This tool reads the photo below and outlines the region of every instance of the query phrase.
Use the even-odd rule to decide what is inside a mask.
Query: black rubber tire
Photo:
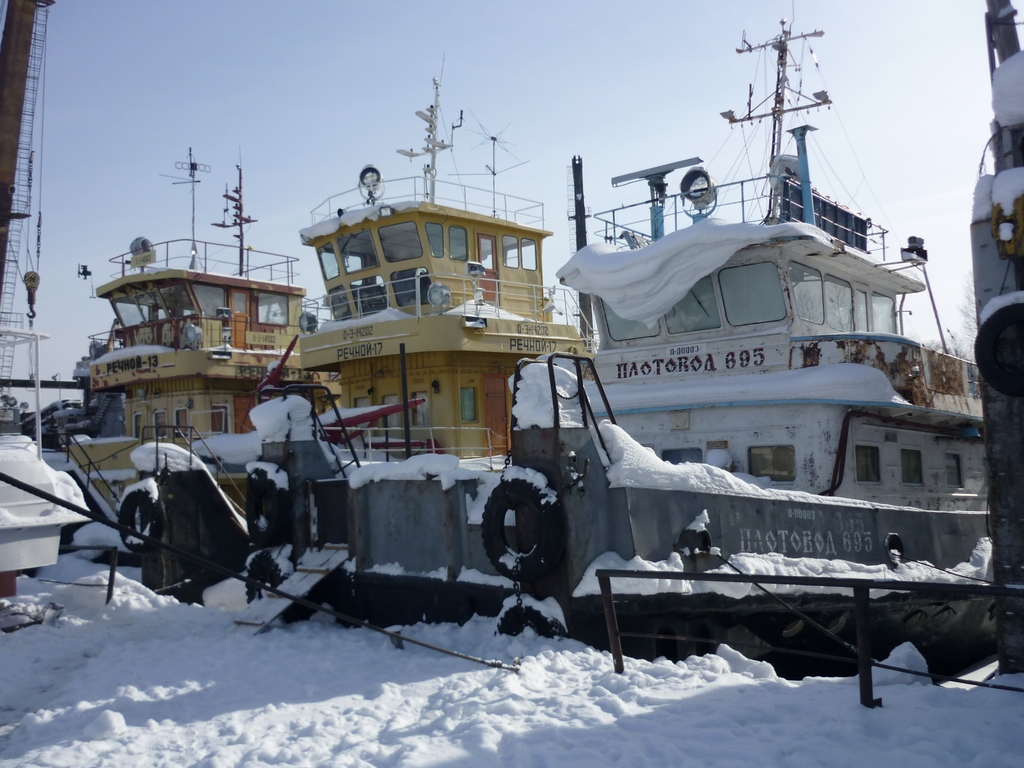
[[[1024,373],[1016,373],[1009,371],[1000,364],[996,352],[996,346],[1001,334],[1013,325],[1018,324],[1024,328],[1024,304],[1012,304],[996,310],[980,327],[975,342],[975,356],[980,373],[990,387],[1007,396],[1016,397],[1024,397]]]
[[[534,607],[525,605],[521,606],[515,605],[510,608],[501,616],[497,630],[500,634],[515,636],[520,635],[526,627],[531,627],[538,635],[549,638],[565,637],[567,633],[565,627],[556,619],[546,616]]]
[[[287,491],[280,489],[269,478],[265,468],[256,468],[248,477],[246,500],[246,518],[250,541],[255,548],[264,548],[290,542],[290,531],[289,496]]]
[[[148,490],[141,488],[137,488],[126,495],[118,509],[118,523],[138,532],[146,534],[155,539],[162,539],[166,527],[166,514],[161,501],[152,498]],[[143,541],[121,531],[121,539],[129,551],[140,554],[152,551],[156,546]]]
[[[270,550],[264,549],[255,553],[249,561],[246,574],[249,578],[257,580],[275,588],[279,586],[286,579]],[[246,595],[248,604],[263,596],[262,590],[258,587],[246,582]]]
[[[499,573],[507,578],[514,579],[513,567],[501,559],[509,555],[519,559],[519,581],[532,581],[549,573],[561,559],[564,550],[566,521],[564,511],[558,498],[547,489],[542,490],[525,480],[514,478],[501,482],[492,492],[485,505],[481,527],[484,548],[489,560]],[[518,553],[509,546],[505,534],[505,518],[508,511],[517,509],[522,506],[531,507],[538,519],[538,544],[527,553]]]

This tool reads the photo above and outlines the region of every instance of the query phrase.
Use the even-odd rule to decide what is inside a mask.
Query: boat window
[[[226,405],[218,404],[214,404],[210,412],[210,420],[211,432],[219,434],[228,432],[228,409]]]
[[[376,275],[351,282],[351,289],[357,317],[380,312],[388,307],[386,287],[382,276]]]
[[[827,325],[835,330],[848,332],[854,330],[852,308],[852,289],[851,284],[826,274],[824,283],[825,317]]]
[[[430,422],[429,419],[429,398],[427,392],[412,392],[412,400],[423,399],[422,403],[416,406],[411,409],[411,426],[428,426]]]
[[[770,261],[722,269],[719,274],[719,279],[726,316],[729,323],[735,326],[780,320],[786,317],[786,307],[776,265]]]
[[[380,227],[378,232],[385,258],[389,262],[396,262],[418,258],[423,255],[423,251],[418,229],[415,222],[408,221]]]
[[[789,276],[792,287],[792,299],[796,315],[800,318],[818,324],[824,323],[824,316],[822,298],[822,281],[820,272],[797,263],[791,263],[789,270]]]
[[[123,326],[133,326],[142,323],[144,319],[142,312],[132,297],[126,297],[112,301],[112,305]]]
[[[143,421],[143,415],[140,411],[133,414],[133,436],[141,439],[142,435]]]
[[[450,256],[452,260],[465,261],[468,259],[468,243],[467,234],[465,228],[456,226],[449,226],[449,240]]]
[[[704,276],[693,287],[665,316],[668,332],[676,334],[722,327],[711,276]]]
[[[880,482],[880,474],[879,451],[878,446],[862,445],[856,445],[855,450],[856,478],[858,482],[876,483]]]
[[[381,421],[382,428],[395,428],[403,426],[402,421],[402,412],[392,413],[384,417]],[[396,405],[399,401],[398,395],[384,395],[382,399],[382,405]]]
[[[153,424],[155,428],[156,437],[167,437],[168,435],[167,430],[162,428],[167,426],[167,411],[163,409],[153,411]]]
[[[233,313],[236,315],[248,315],[247,304],[247,292],[236,290],[232,292]]]
[[[317,248],[317,252],[319,259],[323,276],[325,280],[330,280],[338,277],[340,273],[340,269],[334,247],[332,243],[328,242]]]
[[[496,237],[489,235],[477,234],[478,254],[478,261],[486,270],[493,270],[496,245]]]
[[[199,284],[193,284],[192,288],[200,309],[200,314],[204,317],[213,318],[217,316],[217,309],[225,307],[225,291],[222,287]]]
[[[748,460],[749,472],[756,477],[768,477],[777,482],[790,482],[796,479],[795,446],[756,446],[748,449]]]
[[[521,242],[521,253],[522,267],[528,270],[535,271],[538,265],[537,252],[537,244],[535,240],[523,238]]]
[[[906,484],[919,485],[923,484],[922,457],[921,451],[910,449],[901,449],[901,468],[902,482]]]
[[[417,297],[417,284],[419,288],[419,304],[428,304],[427,293],[430,284],[430,280],[427,269],[423,267],[414,268],[396,271],[391,273],[392,288],[395,298],[398,307],[415,306]]]
[[[461,421],[466,422],[474,422],[477,420],[476,399],[476,390],[472,387],[462,387],[460,390],[460,411]]]
[[[701,463],[703,459],[703,453],[701,448],[691,448],[667,449],[662,452],[662,460],[674,464],[695,463]]]
[[[428,243],[432,257],[442,258],[444,254],[444,249],[443,226],[435,222],[427,222],[425,226]]]
[[[960,455],[956,453],[945,453],[945,466],[946,484],[953,487],[962,487],[962,477]]]
[[[344,266],[346,274],[349,274],[378,266],[378,261],[371,235],[370,230],[364,229],[357,232],[339,237],[337,242],[340,257]]]
[[[334,320],[344,320],[352,317],[352,311],[349,304],[348,295],[344,286],[339,286],[329,291],[324,304],[330,309],[331,315]]]
[[[882,295],[872,293],[871,298],[871,316],[872,330],[881,333],[896,333],[895,312],[895,303],[892,298]]]
[[[855,329],[861,331],[868,331],[867,299],[867,295],[865,291],[857,290],[854,295],[854,315]]]
[[[507,268],[519,268],[519,241],[515,236],[505,235],[502,238],[502,262]]]
[[[186,317],[195,314],[195,308],[184,284],[170,284],[160,288],[160,294],[171,318]]]
[[[139,308],[142,312],[142,322],[147,323],[151,323],[157,320],[167,320],[167,313],[156,294],[156,291],[150,291],[147,293],[140,293],[135,298],[139,305]]]
[[[612,339],[620,341],[657,336],[660,331],[657,325],[652,328],[641,322],[621,318],[608,306],[604,304],[604,312],[609,334]]]
[[[257,297],[257,314],[259,323],[278,325],[286,325],[288,321],[288,304],[286,295],[270,293],[260,293]]]

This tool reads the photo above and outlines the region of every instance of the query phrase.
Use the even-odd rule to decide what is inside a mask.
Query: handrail
[[[116,506],[119,500],[108,480],[103,476],[102,471],[97,464],[114,456],[126,448],[123,447],[104,457],[94,460],[84,451],[79,451],[86,462],[86,466],[77,465],[85,470],[87,484],[93,484],[93,470],[96,476],[103,484],[113,503],[111,510],[116,514]],[[78,441],[74,435],[58,432],[58,441],[62,443],[69,458],[72,458],[72,446],[80,448],[83,444]],[[74,459],[77,464],[77,454]]]
[[[633,633],[622,633],[619,629],[610,582],[611,578],[650,579],[662,579],[690,581],[832,587],[853,589],[856,630],[856,651],[860,689],[860,704],[869,708],[881,706],[882,700],[873,696],[871,669],[875,667],[922,675],[930,678],[986,686],[985,683],[903,669],[875,661],[871,656],[868,617],[870,590],[917,592],[941,592],[965,597],[978,596],[1020,598],[1024,591],[1024,585],[1012,586],[965,584],[942,582],[913,582],[848,578],[755,575],[724,573],[665,571],[637,571],[621,569],[598,569],[595,573],[598,580],[615,671],[620,674],[624,672],[624,661],[620,637],[624,635],[633,637]],[[1007,686],[988,686],[1023,692],[1024,690]]]
[[[290,286],[295,278],[295,264],[300,260],[296,257],[249,248],[245,249],[242,275],[238,274],[238,245],[217,243],[183,238],[159,242],[151,245],[155,260],[149,264],[132,267],[132,258],[134,254],[130,251],[110,258],[109,262],[120,267],[111,277],[123,277],[130,273],[145,274],[148,268],[152,270],[171,268],[172,263],[176,266],[180,263],[182,269],[203,273],[222,274],[250,279],[265,279],[269,282],[285,282]],[[229,272],[224,273],[208,270],[211,263],[216,267],[222,265],[229,268]],[[254,273],[268,272],[267,278],[253,278]],[[157,252],[159,248],[163,250],[162,267],[156,266],[161,260]],[[231,257],[216,258],[223,251],[231,252]],[[275,278],[275,267],[279,274]],[[171,255],[172,247],[176,254]]]

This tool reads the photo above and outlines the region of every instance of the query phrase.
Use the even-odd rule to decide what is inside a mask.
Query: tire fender
[[[265,469],[256,467],[248,476],[246,499],[246,519],[251,544],[258,549],[284,543],[289,539],[289,497],[288,492],[279,488],[269,477]]]
[[[137,488],[127,494],[118,508],[117,520],[120,524],[156,539],[162,539],[166,527],[166,513],[160,500],[154,500],[149,491],[144,488]],[[129,551],[140,554],[152,551],[156,546],[121,531],[121,539]]]
[[[513,568],[519,560],[519,581],[532,581],[549,573],[561,559],[564,550],[566,521],[565,514],[557,494],[549,487],[540,488],[522,478],[503,479],[486,500],[481,527],[484,548],[490,562],[501,575],[514,580]],[[506,513],[527,507],[537,518],[538,542],[529,552],[519,553],[508,544],[505,532]]]
[[[1004,306],[992,313],[979,328],[975,343],[975,356],[980,373],[990,387],[1007,396],[1016,397],[1024,397],[1024,349],[1018,349],[1016,367],[999,351],[1001,336],[1015,325],[1020,327],[1016,339],[1010,338],[1003,339],[1002,343],[1015,344],[1019,347],[1024,347],[1024,303],[1016,303]]]

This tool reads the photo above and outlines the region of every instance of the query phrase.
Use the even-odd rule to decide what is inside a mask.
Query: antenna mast
[[[425,110],[417,110],[415,115],[427,123],[425,144],[420,151],[400,149],[398,153],[410,159],[425,155],[429,156],[429,161],[423,166],[426,202],[435,203],[436,159],[437,153],[452,148],[453,144],[448,143],[438,139],[437,131],[438,127],[438,117],[440,113],[440,103],[439,99],[440,83],[437,78],[433,78],[434,96],[434,103]],[[452,125],[452,132],[462,125],[462,112],[460,111],[459,123]]]
[[[244,215],[243,198],[242,168],[239,163],[236,167],[238,171],[238,186],[229,194],[226,184],[223,198],[233,205],[226,205],[224,210],[225,220],[220,223],[215,223],[211,225],[221,228],[227,228],[238,227],[238,232],[232,236],[239,240],[239,276],[245,275],[244,264],[244,225],[258,221]],[[228,211],[233,208],[233,212],[231,222],[226,221]]]
[[[192,211],[191,221],[192,229],[192,245],[191,254],[194,259],[197,253],[195,230],[195,185],[202,181],[196,178],[196,172],[203,172],[209,173],[211,169],[209,165],[201,164],[197,163],[193,155],[192,148],[190,147],[187,162],[176,162],[174,167],[178,170],[187,170],[190,178],[172,182],[172,184],[190,184],[191,203]]]

